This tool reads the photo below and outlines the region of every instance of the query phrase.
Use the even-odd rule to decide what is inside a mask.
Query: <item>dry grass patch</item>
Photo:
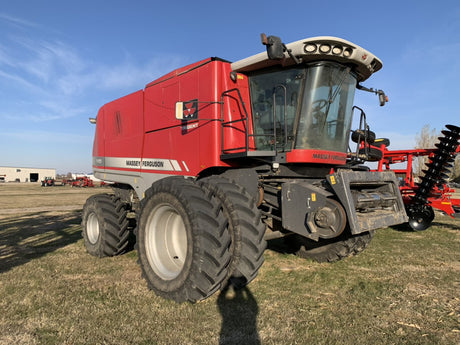
[[[460,304],[458,292],[460,288],[460,221],[437,215],[433,228],[419,234],[392,228],[379,231],[370,245],[362,254],[334,264],[321,264],[273,251],[266,252],[266,261],[257,279],[245,289],[223,291],[198,304],[179,304],[161,299],[148,290],[138,265],[136,251],[114,258],[99,259],[86,254],[80,232],[80,211],[50,211],[44,212],[31,211],[20,215],[0,214],[0,338],[0,344],[342,344],[460,344]],[[71,204],[81,206],[90,194],[107,190],[102,189],[72,190],[57,187],[45,189],[44,199],[55,200],[56,208]],[[31,200],[25,188],[15,192],[12,188],[9,195],[23,195],[7,206],[13,209]],[[6,198],[0,186],[0,202]],[[41,187],[36,187],[31,194],[41,192]],[[40,197],[36,197],[34,203],[40,204]]]

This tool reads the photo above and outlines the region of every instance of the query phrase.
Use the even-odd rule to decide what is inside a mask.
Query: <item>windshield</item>
[[[352,115],[352,109],[356,79],[350,72],[349,68],[339,64],[328,62],[323,62],[312,65],[282,70],[272,70],[257,74],[250,77],[250,86],[256,150],[288,151],[292,149],[313,149],[346,152]]]

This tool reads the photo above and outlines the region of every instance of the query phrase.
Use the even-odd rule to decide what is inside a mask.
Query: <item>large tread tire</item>
[[[263,254],[266,248],[266,241],[264,240],[265,226],[261,220],[261,214],[253,197],[247,192],[245,188],[239,185],[235,181],[219,176],[210,176],[199,181],[204,189],[209,188],[218,197],[222,204],[225,215],[228,221],[228,230],[231,236],[232,244],[230,248],[231,256],[231,260],[227,277],[235,287],[240,288],[250,283],[257,276],[258,272],[264,261]]]
[[[90,197],[86,202],[83,209],[82,220],[82,225],[83,229],[82,234],[86,249],[91,255],[99,257],[115,256],[125,253],[129,248],[130,232],[129,223],[127,216],[129,206],[121,201],[118,197],[108,194],[97,194]]]
[[[335,262],[362,252],[368,245],[374,236],[374,231],[371,231],[355,235],[351,235],[346,229],[342,235],[334,239],[314,241],[299,235],[292,235],[285,238],[287,245],[300,257],[313,260],[319,262]]]
[[[224,216],[220,202],[211,193],[207,193],[191,180],[180,177],[169,177],[155,183],[146,191],[145,196],[141,203],[141,210],[137,230],[137,248],[143,276],[146,280],[149,288],[161,297],[179,302],[189,301],[194,302],[207,298],[220,288],[222,283],[227,275],[227,270],[230,259],[230,235],[226,230],[227,222]]]

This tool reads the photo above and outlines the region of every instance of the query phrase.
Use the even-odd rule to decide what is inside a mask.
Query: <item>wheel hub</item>
[[[88,240],[92,245],[96,244],[99,238],[100,232],[98,219],[96,214],[91,212],[88,216],[86,226],[86,232],[87,234]]]
[[[182,218],[175,208],[170,205],[162,204],[156,207],[150,215],[146,227],[146,251],[148,260],[152,268],[158,276],[165,280],[171,280],[177,277],[183,269],[187,253],[187,235],[184,222]]]
[[[320,238],[327,239],[337,237],[344,231],[347,220],[345,211],[340,203],[333,199],[327,199],[326,205],[315,212],[308,214],[307,219],[307,223],[309,230]]]

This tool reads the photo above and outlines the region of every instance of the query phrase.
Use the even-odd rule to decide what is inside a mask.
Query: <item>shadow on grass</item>
[[[67,245],[78,241],[81,237],[79,224],[81,223],[81,211],[77,210],[57,215],[51,215],[46,212],[40,212],[23,215],[4,218],[0,219],[0,273],[5,272],[15,267],[26,263],[34,259],[45,255]]]
[[[267,240],[267,249],[270,250],[274,251],[281,254],[295,254],[300,248],[300,243],[297,247],[292,244],[288,244],[285,239],[286,238],[275,238],[277,239],[273,239]]]
[[[456,230],[456,231],[460,230],[460,223],[457,219],[455,220],[448,218],[448,221],[445,222],[433,221],[430,225],[426,230],[430,229],[432,227],[448,228],[452,230]],[[392,229],[396,231],[403,232],[418,232],[423,233],[424,230],[418,231],[413,230],[408,223],[404,223],[402,224],[396,225],[389,227]]]
[[[390,229],[401,232],[415,232],[410,226],[408,223],[403,223],[401,224],[390,226]]]
[[[246,286],[242,288],[235,288],[232,284],[228,284],[220,293],[217,300],[218,307],[223,319],[220,334],[219,345],[241,344],[250,345],[261,345],[259,334],[257,328],[257,316],[259,312],[259,308],[256,300],[249,289]]]

